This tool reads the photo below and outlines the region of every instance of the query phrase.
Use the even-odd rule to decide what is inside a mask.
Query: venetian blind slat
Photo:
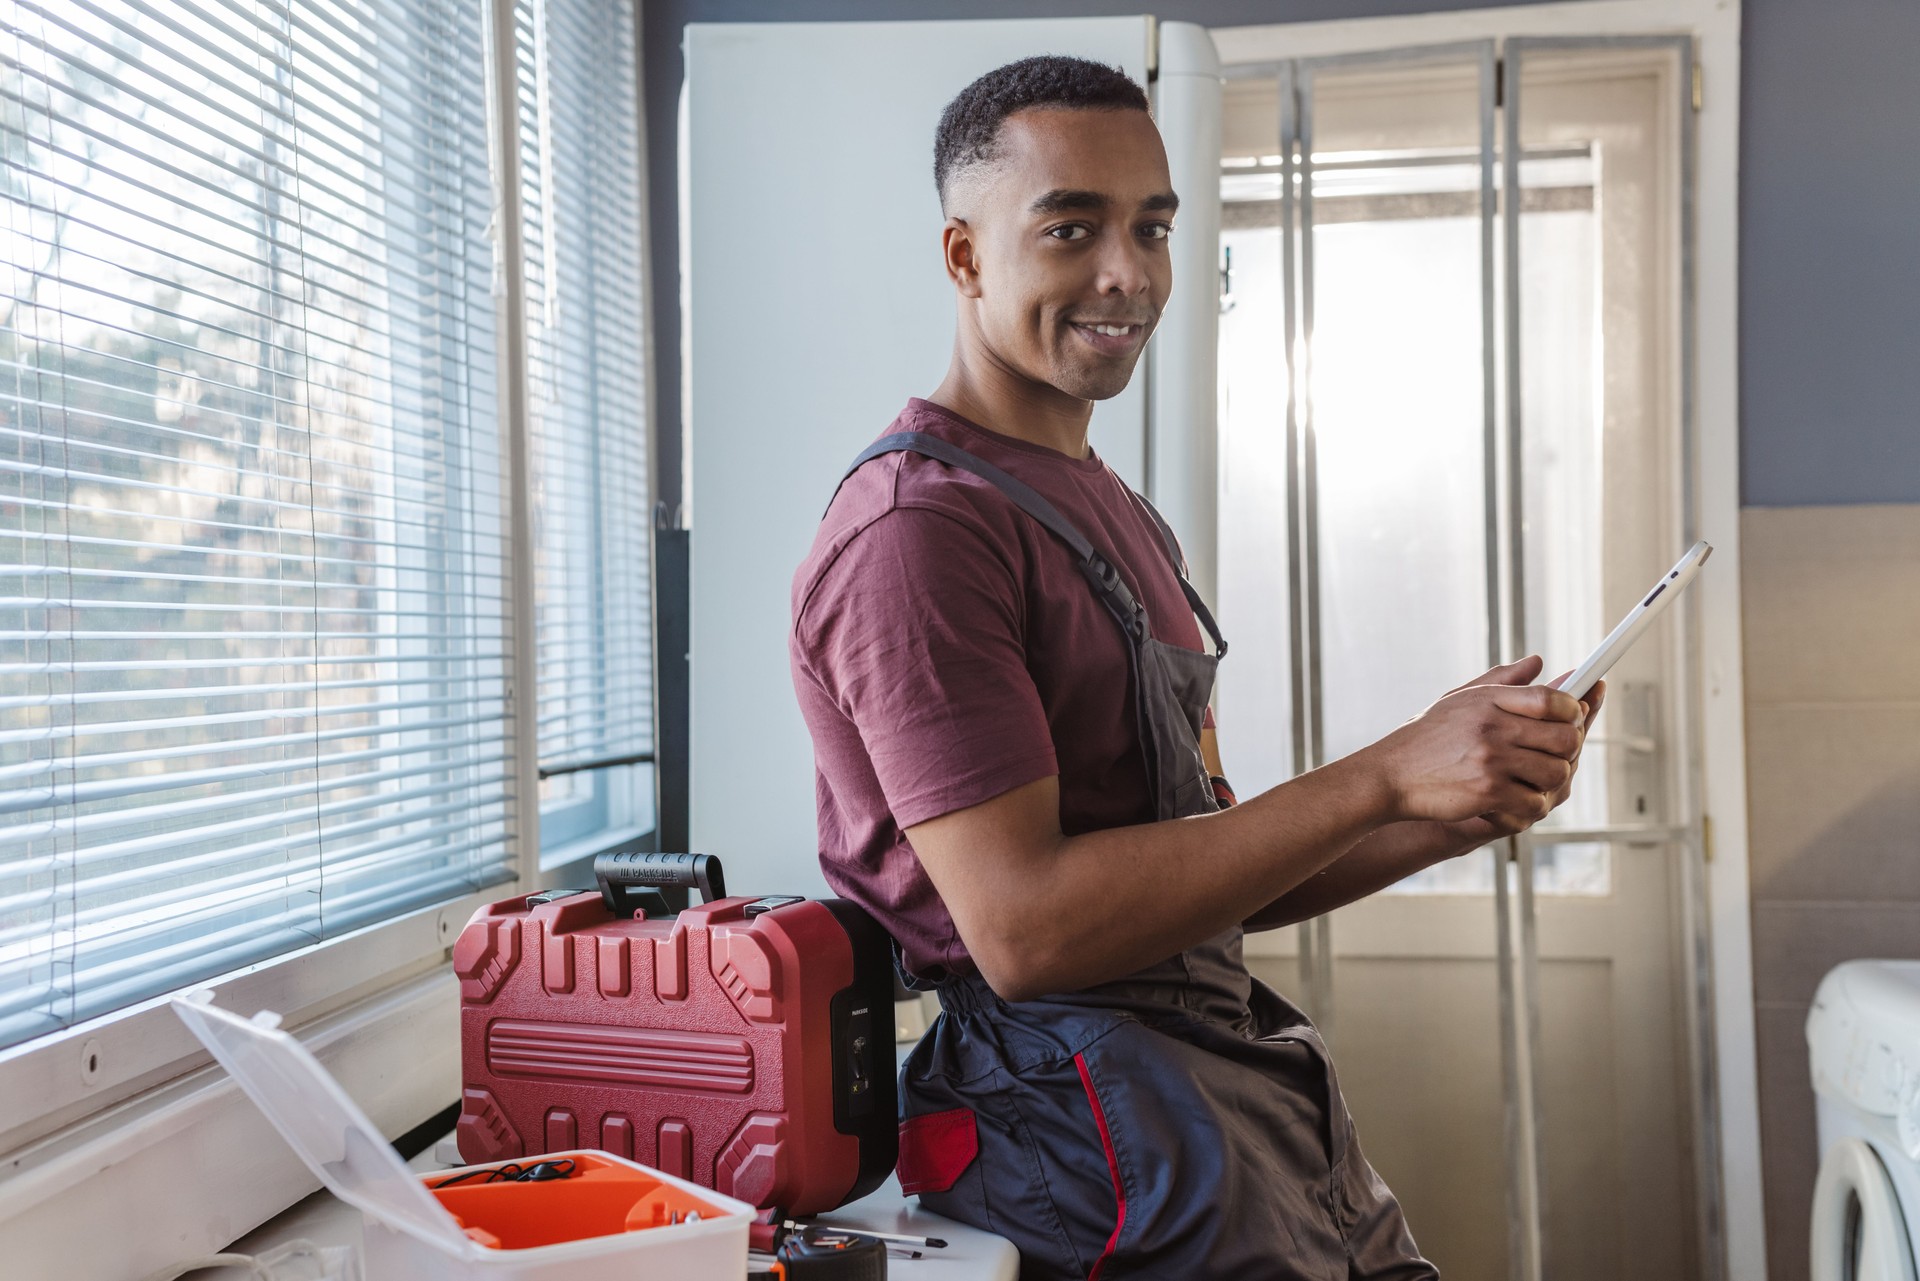
[[[495,361],[481,6],[471,0],[289,0],[278,5],[0,0],[0,211],[10,251],[0,269],[0,1046],[507,879],[504,595],[505,539]]]

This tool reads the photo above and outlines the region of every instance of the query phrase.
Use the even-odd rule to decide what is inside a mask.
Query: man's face
[[[1022,376],[1083,400],[1104,400],[1125,389],[1173,285],[1167,238],[1176,206],[1162,140],[1146,112],[1126,110],[1031,109],[1013,114],[1002,125],[996,162],[960,177],[950,212],[965,223],[974,245],[974,280],[960,280],[964,309],[969,307],[990,355]]]

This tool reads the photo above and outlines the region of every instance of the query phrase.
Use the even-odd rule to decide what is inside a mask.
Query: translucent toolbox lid
[[[271,1121],[302,1160],[333,1193],[366,1214],[457,1255],[469,1253],[471,1243],[455,1221],[400,1158],[378,1130],[313,1055],[281,1027],[279,1015],[263,1010],[250,1020],[213,1006],[211,992],[197,991],[171,999],[177,1013]]]

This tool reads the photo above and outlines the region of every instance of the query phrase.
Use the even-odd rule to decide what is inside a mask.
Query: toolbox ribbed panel
[[[750,1045],[740,1038],[624,1027],[565,1024],[522,1020],[498,1020],[488,1029],[486,1054],[489,1069],[500,1075],[597,1082],[626,1086],[678,1087],[708,1092],[748,1093],[754,1086],[754,1058]]]

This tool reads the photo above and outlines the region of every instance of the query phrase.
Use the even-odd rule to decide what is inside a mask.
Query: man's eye
[[[1075,241],[1082,240],[1091,235],[1091,230],[1083,224],[1067,224],[1049,229],[1046,234],[1056,239],[1064,241]]]
[[[1142,229],[1141,234],[1146,238],[1153,240],[1166,240],[1173,229],[1171,224],[1163,222],[1157,222],[1148,225]]]

